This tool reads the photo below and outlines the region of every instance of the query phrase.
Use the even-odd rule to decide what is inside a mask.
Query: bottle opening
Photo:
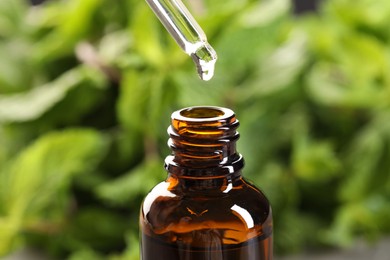
[[[182,121],[193,122],[203,122],[212,121],[230,118],[230,117],[234,116],[234,112],[232,110],[225,108],[221,107],[205,106],[200,106],[198,107],[193,107],[185,108],[174,113],[173,112],[172,118],[175,119]]]
[[[216,108],[206,107],[197,107],[193,108],[188,108],[181,111],[180,114],[181,116],[191,118],[211,118],[223,116],[225,113],[221,110]]]

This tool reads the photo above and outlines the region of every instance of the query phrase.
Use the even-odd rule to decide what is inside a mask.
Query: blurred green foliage
[[[328,0],[317,15],[293,17],[288,0],[261,1],[253,0],[210,0],[186,2],[205,31],[219,55],[215,78],[206,83],[198,79],[192,61],[178,48],[144,1],[128,0],[109,1],[99,0],[48,1],[45,5],[32,8],[24,0],[0,1],[0,256],[24,247],[35,247],[59,258],[80,259],[138,259],[138,214],[141,201],[149,189],[164,178],[163,159],[169,152],[166,146],[166,132],[171,112],[179,108],[194,105],[217,105],[231,107],[241,120],[239,148],[247,162],[244,174],[266,192],[273,206],[275,219],[275,247],[278,252],[293,252],[307,246],[348,246],[361,236],[372,240],[390,231],[390,30],[388,25],[390,2],[386,0]]]

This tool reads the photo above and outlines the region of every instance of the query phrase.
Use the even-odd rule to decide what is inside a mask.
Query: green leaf
[[[175,72],[172,76],[174,83],[177,87],[178,104],[180,107],[184,107],[200,105],[224,105],[224,98],[227,98],[226,92],[230,86],[229,86],[224,78],[215,74],[214,78],[208,82],[202,82],[196,74],[192,70],[188,72],[180,71]]]
[[[389,200],[389,196],[384,196],[384,194],[373,194],[375,195],[368,196],[362,200],[351,203],[343,204],[339,210],[330,229],[323,233],[323,239],[330,244],[346,247],[351,246],[356,240],[358,236],[363,235],[370,240],[377,239],[380,232],[385,230],[380,230],[383,228],[389,229],[388,220],[390,213],[389,209],[390,205]]]
[[[81,86],[87,82],[93,82],[93,85],[100,87],[104,80],[100,74],[96,70],[84,67],[78,67],[67,72],[54,81],[22,93],[6,95],[0,95],[0,123],[31,121],[40,117],[58,103],[66,97],[67,93],[71,90]]]
[[[274,221],[275,228],[274,237],[279,237],[279,239],[275,241],[274,245],[275,249],[279,252],[285,252],[292,253],[301,251],[303,245],[307,246],[310,245],[315,246],[318,239],[318,231],[321,226],[317,218],[307,214],[300,212],[295,209],[287,209],[289,210],[284,210],[277,220]]]
[[[145,121],[147,101],[150,94],[149,84],[150,78],[147,76],[132,70],[131,70],[123,75],[122,84],[120,95],[119,99],[117,103],[117,112],[119,121],[124,128],[129,131],[134,130],[138,131],[143,132],[145,125]]]
[[[21,26],[23,23],[24,17],[26,14],[27,5],[25,1],[19,0],[15,0],[11,2],[4,1],[0,1],[0,37],[9,37],[14,35],[20,33]]]
[[[123,55],[128,55],[129,51],[133,44],[134,40],[129,34],[129,32],[124,30],[116,31],[112,33],[105,35],[101,40],[98,47],[99,56],[105,63],[110,64],[120,64]]]
[[[105,258],[101,255],[96,252],[96,251],[89,249],[86,249],[82,250],[76,251],[67,259],[70,260],[104,260]]]
[[[16,38],[12,38],[3,43],[0,39],[0,55],[5,62],[0,63],[0,95],[2,94],[18,92],[31,88],[34,81],[38,79],[42,76],[40,72],[36,71],[33,73],[31,69],[34,66],[31,60],[25,58],[27,57],[31,51],[31,43],[23,39]]]
[[[267,96],[272,94],[276,94],[285,89],[292,86],[292,84],[302,72],[308,60],[307,49],[307,42],[306,35],[299,31],[293,31],[288,40],[281,46],[273,50],[262,59],[260,61],[256,68],[255,75],[250,80],[248,88],[241,90],[240,99],[245,100],[254,96]]]
[[[176,92],[174,84],[170,84],[163,73],[159,73],[153,70],[140,72],[130,70],[125,73],[122,80],[120,97],[117,103],[117,112],[120,123],[126,130],[132,133],[141,133],[149,138],[149,140],[154,141],[156,137],[161,136],[165,131],[169,123],[170,122],[163,119],[165,118],[169,118],[170,111],[169,109],[174,101]],[[167,124],[162,127],[160,122],[167,122]]]
[[[97,187],[96,193],[99,197],[108,202],[115,205],[126,205],[139,195],[144,195],[159,182],[165,178],[166,174],[163,168],[163,163],[159,160],[151,159],[144,162],[134,169],[114,180],[106,183]]]
[[[261,188],[269,199],[271,203],[273,212],[279,213],[283,214],[286,210],[293,210],[299,204],[300,200],[300,191],[298,187],[298,180],[291,174],[289,174],[289,169],[283,166],[283,164],[279,162],[268,162],[265,166],[254,175],[251,176],[253,181]],[[282,190],[277,188],[281,186],[285,187]],[[283,216],[276,216],[274,217],[279,219]],[[244,171],[244,177],[247,175]]]
[[[131,232],[126,235],[126,237],[127,247],[123,254],[110,256],[108,259],[111,260],[139,260],[140,258],[140,248],[139,246],[140,242],[138,236],[132,232]]]
[[[369,27],[378,29],[383,31],[387,29],[386,26],[388,22],[387,19],[390,12],[390,5],[388,1],[384,0],[380,0],[373,2],[369,0],[361,0],[357,1],[349,0],[342,0],[340,1],[330,1],[330,3],[326,5],[326,9],[332,17],[331,18],[340,20],[343,23],[350,27],[359,26],[363,25]]]
[[[82,207],[73,218],[71,224],[67,226],[63,233],[61,238],[58,238],[57,243],[60,243],[69,250],[76,251],[86,249],[92,249],[104,251],[113,248],[119,248],[124,246],[125,242],[123,236],[125,231],[130,227],[131,223],[127,217],[119,213],[108,208],[90,207]]]
[[[8,230],[9,232],[0,232],[0,255],[11,249],[12,241],[20,235],[19,233],[31,218],[35,220],[41,216],[43,210],[55,210],[58,203],[62,205],[61,198],[62,194],[66,191],[73,177],[77,174],[84,174],[93,171],[99,161],[100,161],[106,150],[106,142],[104,137],[94,130],[80,129],[76,129],[59,132],[54,132],[43,136],[20,153],[7,170],[0,173],[0,182],[3,188],[0,194],[0,213],[0,230]]]
[[[388,162],[389,152],[387,147],[390,142],[390,138],[389,134],[390,129],[389,118],[390,118],[388,113],[378,113],[372,121],[366,127],[361,130],[352,141],[346,155],[346,164],[348,173],[346,177],[343,181],[343,189],[340,190],[340,198],[344,201],[355,201],[360,200],[374,192],[381,190],[383,190],[388,180],[389,168]]]
[[[35,61],[42,62],[46,62],[68,54],[71,54],[74,50],[75,45],[85,37],[93,25],[94,14],[102,2],[101,0],[86,0],[82,1],[68,1],[60,2],[55,6],[60,10],[58,18],[56,16],[54,30],[45,37],[41,38],[34,46],[35,49],[33,55]]]
[[[131,26],[131,30],[134,36],[134,46],[136,50],[146,61],[150,65],[154,67],[164,68],[167,65],[163,63],[168,60],[166,57],[170,53],[165,53],[162,46],[161,37],[162,32],[165,37],[168,33],[163,30],[163,28],[158,20],[150,9],[145,3],[140,3],[142,4],[136,5],[136,10]]]
[[[285,16],[291,8],[291,2],[287,0],[276,0],[274,1],[257,1],[252,5],[246,11],[239,13],[239,21],[242,27],[250,27],[265,26],[269,24],[282,16]]]
[[[205,0],[201,2],[193,1],[188,1],[188,5],[186,5],[192,14],[199,24],[203,29],[207,36],[209,42],[213,45],[216,39],[218,39],[218,34],[225,30],[228,30],[231,24],[236,24],[237,16],[242,13],[248,6],[248,0],[237,1],[233,0],[226,0],[222,2],[218,1],[209,0]]]
[[[341,167],[341,163],[338,159],[331,143],[324,141],[312,140],[308,137],[302,135],[295,138],[292,156],[292,167],[297,177],[304,180],[314,182],[319,182],[328,181],[335,177],[339,172]]]
[[[330,106],[339,106],[353,108],[360,108],[379,107],[385,105],[387,102],[387,98],[385,94],[388,90],[382,86],[378,85],[376,81],[373,78],[368,81],[356,81],[353,74],[349,73],[346,68],[338,64],[322,63],[318,62],[308,76],[308,92],[311,98],[320,104]]]
[[[271,17],[268,21],[260,25],[254,25],[259,21],[253,21],[253,25],[248,23],[254,16],[255,12],[250,4],[247,5],[243,12],[236,12],[235,16],[230,18],[225,24],[221,24],[221,26],[226,26],[214,41],[213,45],[218,53],[218,60],[216,64],[216,75],[221,74],[231,82],[230,84],[240,80],[250,78],[254,64],[260,60],[265,55],[272,51],[275,47],[279,45],[278,39],[281,35],[281,28],[284,22],[283,19],[274,19],[273,14],[260,15],[257,13],[257,17]],[[276,5],[281,1],[271,1],[268,6],[271,6],[273,2],[278,2]],[[265,4],[262,1],[258,9],[262,8],[261,4]],[[239,22],[234,22],[236,18]],[[277,18],[280,15],[276,14]]]

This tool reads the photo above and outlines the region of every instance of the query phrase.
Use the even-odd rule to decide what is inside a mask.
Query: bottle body
[[[170,186],[178,180],[168,180],[156,186],[145,199],[141,212],[142,247],[142,260],[160,259],[181,260],[200,260],[204,259],[217,260],[272,260],[272,215],[268,201],[262,193],[252,185],[247,183],[242,177],[238,176],[236,180],[222,186],[224,190],[203,191],[177,192]],[[227,180],[216,180],[222,182]]]
[[[218,137],[201,123],[203,134],[207,132],[209,140],[204,142],[205,135],[200,136],[203,141],[195,140],[193,134],[199,137],[199,133],[188,129],[188,125],[184,125],[186,129],[184,135],[190,133],[188,139],[171,140],[170,145],[175,151],[173,156],[167,157],[166,166],[168,173],[167,180],[157,185],[146,197],[141,207],[140,218],[141,244],[141,259],[146,260],[158,259],[163,260],[272,260],[272,213],[268,200],[262,192],[243,178],[240,171],[243,165],[241,156],[235,152],[235,142],[238,136],[235,129],[226,135],[227,127],[223,124],[223,131],[218,133]],[[170,132],[171,138],[175,139],[180,131]],[[210,144],[216,144],[215,139],[224,140],[221,146]],[[215,153],[216,146],[221,148],[222,153]],[[217,126],[222,127],[218,122]],[[229,116],[224,113],[224,117]],[[176,126],[176,130],[181,128]]]

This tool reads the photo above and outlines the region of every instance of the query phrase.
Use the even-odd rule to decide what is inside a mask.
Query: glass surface
[[[243,166],[243,158],[236,150],[236,142],[239,136],[237,129],[239,124],[232,110],[218,107],[192,107],[173,112],[171,126],[167,129],[170,136],[168,144],[173,154],[166,158],[165,165],[168,175],[167,180],[155,186],[145,199],[141,208],[140,223],[142,238],[141,249],[143,260],[186,260],[190,259],[203,260],[272,260],[272,214],[270,205],[264,194],[257,188],[245,180],[240,173]]]
[[[142,244],[141,249],[144,260],[159,259],[163,260],[188,259],[201,260],[205,259],[242,260],[272,260],[272,215],[268,201],[260,191],[239,177],[234,181],[229,182],[226,178],[195,180],[180,180],[171,177],[166,181],[156,186],[145,200],[141,213]]]
[[[149,5],[158,18],[178,44],[187,54],[191,56],[196,65],[199,76],[203,80],[210,80],[214,74],[215,63],[217,59],[217,55],[215,51],[207,41],[207,38],[204,32],[185,6],[180,0],[145,0]]]

